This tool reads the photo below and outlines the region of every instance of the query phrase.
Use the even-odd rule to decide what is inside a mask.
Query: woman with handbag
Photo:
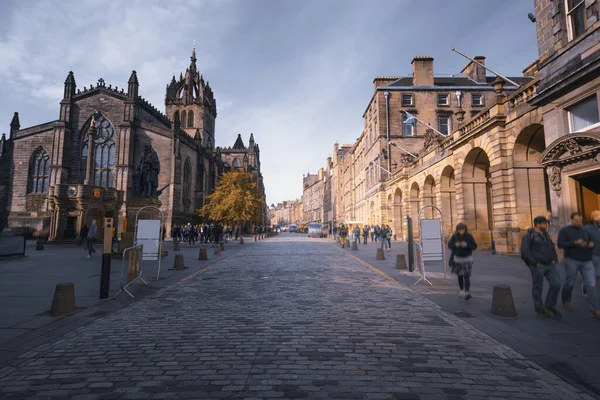
[[[460,291],[460,295],[465,297],[465,301],[471,299],[470,290],[470,278],[472,270],[473,261],[472,252],[478,247],[472,235],[467,232],[467,226],[462,222],[456,225],[456,230],[448,242],[448,246],[452,252],[449,261],[452,273],[457,274]]]

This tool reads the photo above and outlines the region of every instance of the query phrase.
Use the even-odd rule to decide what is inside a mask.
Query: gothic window
[[[193,111],[190,110],[188,113],[188,120],[187,127],[190,128],[194,126],[194,115]]]
[[[30,172],[30,193],[44,193],[48,192],[49,184],[49,154],[43,149],[39,149],[34,154],[32,160]]]
[[[181,115],[181,125],[182,127],[186,127],[187,120],[186,111],[183,111]]]
[[[232,164],[233,168],[240,168],[241,166],[239,160],[236,158],[234,158]]]
[[[187,158],[184,165],[183,176],[183,198],[184,202],[188,201],[190,200],[191,178],[192,173],[191,168],[191,164],[189,158]]]
[[[111,123],[98,112],[94,117],[96,130],[94,141],[94,170],[93,185],[103,187],[114,187],[115,149],[115,136],[114,129]],[[82,146],[79,183],[84,183],[87,173],[87,162],[90,148],[89,141],[89,132],[85,132],[82,139]]]
[[[177,118],[178,119],[181,121],[179,117],[180,115],[179,111],[175,111],[173,119],[174,122]]]

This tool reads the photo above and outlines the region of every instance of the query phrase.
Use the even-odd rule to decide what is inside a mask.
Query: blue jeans
[[[552,310],[555,308],[561,286],[559,273],[555,265],[539,266],[534,266],[528,265],[532,276],[532,294],[535,311],[540,312],[544,310],[544,307]],[[544,304],[542,300],[544,277],[548,280],[549,288]]]
[[[566,273],[565,282],[562,291],[562,303],[570,303],[575,282],[578,271],[581,275],[586,289],[586,296],[589,308],[593,312],[598,311],[598,304],[595,287],[596,285],[596,277],[593,261],[580,261],[568,258],[564,258],[564,262]]]
[[[593,261],[594,266],[596,279],[597,281],[600,280],[600,256],[593,256],[592,263]]]
[[[388,243],[387,239],[382,237],[381,240],[381,247],[387,250],[388,248]]]

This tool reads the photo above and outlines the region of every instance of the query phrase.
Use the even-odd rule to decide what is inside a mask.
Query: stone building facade
[[[51,239],[75,238],[83,225],[96,218],[102,228],[103,217],[111,215],[118,219],[115,225],[122,232],[128,208],[134,200],[134,174],[147,144],[160,161],[157,190],[168,232],[173,224],[196,223],[200,221],[195,211],[206,202],[206,197],[215,187],[218,177],[227,168],[215,144],[216,103],[210,86],[197,71],[195,49],[184,77],[182,73],[178,82],[174,77],[167,86],[165,100],[166,114],[162,113],[140,96],[138,79],[135,71],[131,74],[126,88],[119,89],[99,79],[95,86],[77,88],[74,75],[71,71],[64,82],[64,93],[57,120],[22,129],[16,112],[10,127],[10,137],[0,143],[0,163],[8,173],[0,174],[0,200],[6,223],[11,227],[28,227],[38,230],[47,230]]]
[[[534,0],[535,6],[539,55],[538,65],[540,80],[536,95],[529,103],[540,108],[540,113],[543,119],[545,150],[538,161],[549,176],[550,201],[556,225],[567,223],[570,212],[577,211],[582,212],[585,222],[589,220],[591,211],[600,209],[600,4],[600,0],[568,1]]]
[[[419,237],[419,218],[441,217],[444,233],[449,237],[458,221],[464,221],[482,249],[489,249],[494,242],[497,252],[516,253],[525,230],[532,226],[533,218],[551,209],[553,216],[552,231],[567,223],[571,212],[580,211],[588,221],[592,210],[600,209],[600,1],[534,0],[540,59],[526,67],[521,78],[511,78],[518,86],[509,85],[504,79],[486,76],[484,69],[471,62],[465,68],[461,76],[438,78],[432,75],[431,57],[418,57],[413,60],[413,76],[410,82],[407,78],[376,78],[376,91],[365,114],[365,129],[354,145],[334,146],[333,169],[334,182],[334,204],[340,204],[346,213],[336,213],[337,224],[356,219],[369,223],[389,224],[399,239],[407,239],[407,215],[414,220],[414,236]],[[426,124],[403,124],[402,109],[417,117]],[[388,125],[391,139],[407,151],[386,147]],[[447,120],[448,137],[436,135],[432,128],[445,132]]]
[[[309,173],[303,177],[303,193],[302,197],[304,217],[302,222],[307,223],[320,223],[324,222],[323,218],[324,190],[325,172],[323,168],[320,168],[317,174],[311,174]]]

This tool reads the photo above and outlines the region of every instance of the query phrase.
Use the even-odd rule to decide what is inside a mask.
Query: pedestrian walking
[[[386,225],[387,231],[386,235],[386,239],[388,244],[388,251],[391,250],[391,240],[393,232],[390,226],[388,225]]]
[[[548,230],[549,225],[546,217],[542,216],[538,216],[533,219],[534,226],[533,230],[529,229],[522,239],[521,246],[521,256],[530,270],[532,277],[532,294],[534,306],[534,310],[537,316],[544,318],[551,317],[561,317],[561,315],[556,309],[556,305],[561,286],[559,273],[556,265],[558,262],[558,257],[555,246],[550,237]],[[542,301],[544,277],[548,281],[549,287],[546,297],[545,302]]]
[[[87,237],[89,229],[90,228],[86,225],[88,224],[84,224],[80,232],[80,239],[78,244],[80,247],[83,243],[87,244]]]
[[[592,261],[594,265],[595,274],[596,280],[596,290],[598,291],[598,287],[600,283],[600,211],[596,210],[591,212],[591,221],[584,228],[588,233],[592,242],[594,243],[592,254]],[[596,295],[598,299],[598,293]]]
[[[455,233],[453,234],[448,243],[448,246],[451,251],[450,264],[452,272],[458,276],[458,282],[460,290],[460,297],[464,296],[465,300],[471,299],[470,288],[470,277],[472,273],[473,259],[472,252],[478,247],[472,235],[469,233],[465,224],[461,222],[457,224]]]
[[[359,243],[360,245],[360,229],[358,225],[356,225],[353,231],[353,240],[355,240],[358,246]]]
[[[562,291],[562,300],[563,306],[568,310],[573,312],[574,308],[571,304],[572,293],[577,275],[580,272],[586,288],[586,296],[588,304],[592,317],[600,319],[600,311],[598,308],[598,302],[596,294],[596,278],[592,256],[594,244],[589,234],[582,226],[582,218],[580,213],[575,212],[570,215],[571,223],[561,228],[558,234],[558,247],[564,250],[564,263],[566,274],[565,280]]]
[[[366,245],[368,241],[369,231],[370,229],[368,225],[366,225],[363,229],[363,244]]]
[[[339,230],[340,243],[341,243],[343,249],[345,246],[345,244],[348,233],[348,231],[344,225],[341,225],[340,229]]]
[[[389,251],[388,243],[387,238],[388,229],[386,225],[382,225],[382,226],[379,232],[379,237],[381,241],[381,248],[385,249],[383,250],[385,251]]]
[[[92,220],[92,224],[89,229],[87,235],[87,239],[86,243],[88,252],[88,254],[87,258],[90,258],[92,254],[96,252],[94,248],[95,240],[96,240],[97,230],[98,228],[96,220]]]

